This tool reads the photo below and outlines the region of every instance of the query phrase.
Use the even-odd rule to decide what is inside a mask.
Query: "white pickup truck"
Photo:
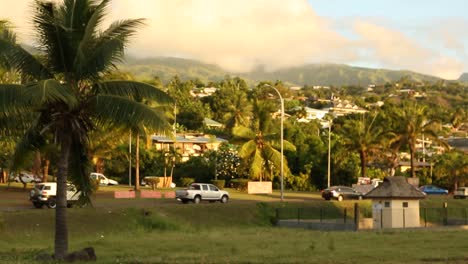
[[[229,199],[229,194],[227,191],[219,190],[219,188],[212,184],[200,183],[192,183],[186,189],[176,190],[175,194],[177,200],[183,203],[187,203],[191,201],[198,204],[203,200],[206,200],[212,202],[219,201],[222,203],[227,203]]]

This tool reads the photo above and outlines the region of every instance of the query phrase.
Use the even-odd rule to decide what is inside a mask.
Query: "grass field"
[[[347,201],[343,203],[322,201],[318,193],[285,192],[285,203],[280,203],[278,192],[271,195],[251,195],[231,190],[232,198],[228,204],[208,203],[184,205],[171,199],[138,199],[118,200],[112,198],[112,190],[120,189],[125,190],[129,187],[108,187],[100,190],[94,198],[94,208],[73,208],[68,211],[70,251],[78,250],[89,246],[95,247],[98,263],[408,263],[468,263],[468,230],[446,228],[411,230],[364,231],[354,232],[327,232],[273,227],[274,207],[332,207],[352,206],[355,201]],[[28,193],[16,187],[7,189],[0,184],[0,207],[12,208],[0,213],[0,263],[35,263],[34,257],[41,252],[52,253],[54,234],[54,210],[33,208],[26,199]],[[468,200],[455,200],[450,197],[438,196],[423,200],[420,206],[441,207],[446,200],[450,207],[468,207]],[[362,207],[369,206],[369,201],[358,201]]]

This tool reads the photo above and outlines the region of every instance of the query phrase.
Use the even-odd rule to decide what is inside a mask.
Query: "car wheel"
[[[342,195],[338,196],[337,200],[339,201],[343,201],[343,199],[344,199]]]
[[[47,202],[47,207],[52,209],[56,208],[57,204],[56,203],[56,199],[54,198],[49,198]]]
[[[221,199],[221,201],[220,199],[221,203],[227,203],[229,199],[225,194]]]
[[[193,201],[195,204],[199,204],[201,201],[201,197],[200,196],[196,196]]]
[[[33,202],[34,207],[39,209],[43,207],[43,203],[37,202]]]

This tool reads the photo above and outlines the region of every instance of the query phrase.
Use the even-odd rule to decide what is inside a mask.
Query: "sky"
[[[311,63],[337,63],[364,67],[414,71],[449,79],[456,79],[464,72],[468,72],[468,16],[464,15],[468,7],[467,0],[278,0],[112,0],[109,11],[109,21],[131,18],[146,18],[146,24],[135,37],[128,48],[128,53],[141,57],[173,56],[200,60],[207,63],[212,63],[234,72],[248,71],[262,64],[268,70]],[[31,43],[34,35],[30,20],[33,0],[0,0],[0,18],[7,19],[13,24],[22,42]]]

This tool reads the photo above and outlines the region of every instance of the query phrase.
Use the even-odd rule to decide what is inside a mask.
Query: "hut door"
[[[381,201],[377,203],[373,203],[373,228],[376,229],[381,229],[382,227],[382,205]]]

